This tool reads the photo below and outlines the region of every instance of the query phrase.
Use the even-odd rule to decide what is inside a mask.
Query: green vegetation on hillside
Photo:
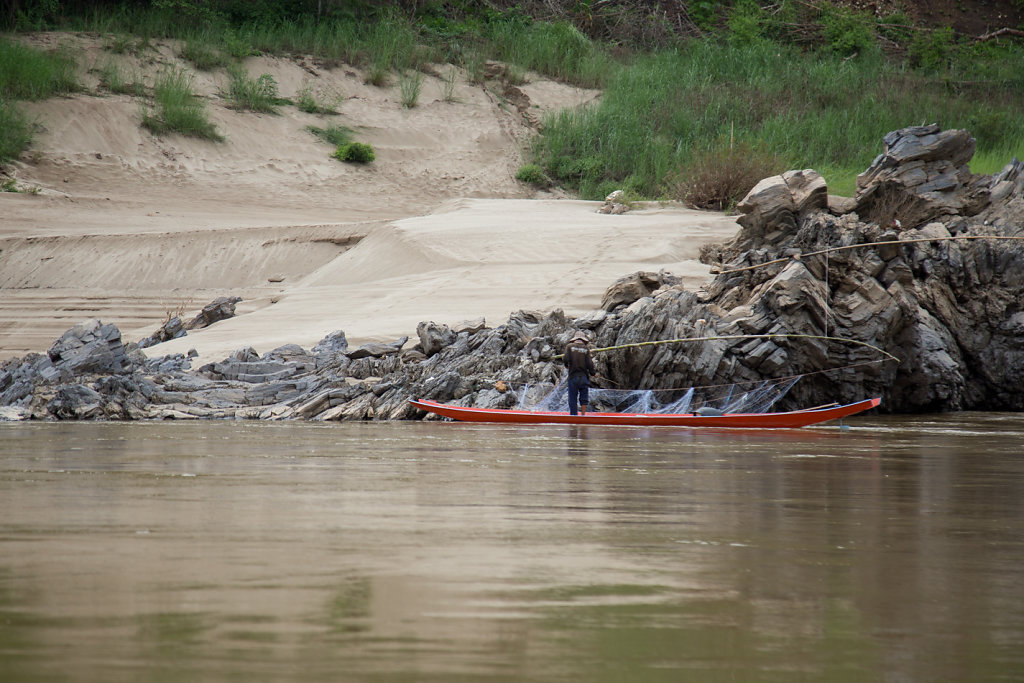
[[[620,186],[642,196],[688,199],[689,179],[719,156],[726,167],[733,150],[744,149],[752,165],[780,170],[815,167],[833,185],[852,192],[854,178],[878,155],[883,134],[910,125],[935,122],[946,128],[968,128],[976,138],[979,152],[1003,157],[1003,165],[1024,150],[1024,90],[1011,88],[1012,77],[1002,77],[1006,87],[993,87],[1000,75],[994,74],[985,87],[933,78],[875,54],[852,60],[832,54],[805,55],[796,48],[764,40],[743,44],[693,39],[679,48],[644,56],[618,70],[607,85],[599,107],[557,113],[550,118],[533,148],[536,159],[550,176],[577,189],[585,198],[598,199]]]
[[[223,136],[217,131],[216,127],[208,118],[204,102],[192,90],[191,75],[179,70],[166,70],[158,76],[154,85],[154,105],[152,109],[143,112],[142,125],[156,134],[175,132],[190,136],[217,141],[223,140]]]
[[[67,53],[46,53],[27,47],[16,41],[0,36],[0,164],[13,159],[30,145],[35,131],[35,124],[14,104],[18,100],[41,100],[52,96],[67,94],[77,90],[76,66],[73,58]]]
[[[0,16],[0,24],[19,31],[50,29],[98,31],[129,47],[133,35],[141,45],[156,37],[180,39],[183,55],[199,69],[229,69],[240,75],[236,61],[256,53],[310,55],[327,66],[343,63],[361,68],[369,84],[401,86],[403,106],[416,106],[421,72],[440,62],[459,65],[471,81],[486,87],[486,62],[503,60],[505,82],[521,82],[530,71],[603,92],[596,105],[551,115],[529,151],[532,177],[554,182],[594,200],[620,187],[636,198],[680,199],[697,206],[728,208],[761,176],[791,168],[814,168],[824,174],[832,192],[852,193],[855,179],[880,150],[882,135],[899,127],[934,122],[946,128],[966,128],[978,139],[974,172],[995,172],[1014,156],[1024,156],[1024,47],[1011,36],[979,41],[944,27],[916,27],[903,13],[878,17],[826,2],[815,4],[785,0],[767,7],[753,0],[733,0],[687,3],[687,21],[631,3],[546,2],[544,21],[529,16],[539,3],[410,2],[367,4],[324,0],[124,0],[105,2],[22,0],[16,13]],[[10,39],[0,39],[0,123],[0,161],[16,157],[31,138],[31,127],[13,101],[46,96],[74,84],[35,90],[49,76],[7,78],[27,69],[11,67],[26,50]],[[269,110],[280,103],[270,82],[235,77],[234,105]],[[158,130],[168,123],[158,102],[146,120]],[[178,92],[186,115],[196,115],[195,101]],[[32,58],[54,60],[69,74],[66,56],[48,55]],[[196,121],[194,131],[216,132]]]

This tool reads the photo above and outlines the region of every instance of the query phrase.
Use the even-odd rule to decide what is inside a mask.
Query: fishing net
[[[591,387],[589,391],[589,411],[647,414],[671,414],[692,413],[705,408],[726,413],[764,413],[769,411],[776,402],[784,396],[800,377],[794,377],[753,383],[734,384],[709,387],[693,387],[683,390],[628,390]],[[566,411],[568,404],[568,388],[565,378],[549,392],[538,396],[538,387],[524,386],[518,393],[518,409],[532,411]]]

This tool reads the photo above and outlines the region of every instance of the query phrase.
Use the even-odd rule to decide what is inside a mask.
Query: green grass
[[[204,40],[198,39],[189,39],[183,45],[181,51],[181,57],[192,64],[197,69],[201,71],[212,71],[226,66],[231,62],[226,53],[219,48]]]
[[[191,91],[192,77],[184,71],[171,69],[163,72],[157,77],[154,86],[154,108],[143,111],[142,125],[154,133],[161,134],[172,132],[188,136],[222,142],[223,137],[209,120],[204,101]]]
[[[413,108],[417,106],[422,87],[423,78],[423,74],[418,71],[407,72],[402,74],[399,80],[400,97],[403,107],[408,108]]]
[[[133,2],[116,11],[60,14],[66,24],[42,27],[98,31],[113,36],[118,49],[140,53],[155,38],[178,38],[199,52],[213,51],[235,59],[258,53],[310,55],[325,67],[344,63],[362,70],[368,83],[385,85],[397,78],[404,106],[415,106],[421,93],[416,82],[427,63],[452,63],[464,69],[471,84],[484,83],[486,60],[504,61],[506,78],[523,79],[531,72],[603,91],[595,106],[549,115],[527,158],[552,180],[586,198],[601,199],[614,189],[625,189],[634,197],[728,205],[743,188],[729,185],[744,170],[756,175],[775,168],[814,168],[823,174],[832,193],[853,194],[856,178],[881,150],[882,135],[901,127],[934,122],[945,128],[966,128],[978,139],[972,170],[997,171],[1014,156],[1024,157],[1024,47],[1009,41],[964,42],[948,31],[913,28],[904,15],[880,18],[823,4],[781,3],[768,12],[752,2],[690,4],[691,15],[709,37],[679,40],[669,27],[637,10],[613,17],[603,3],[583,3],[547,22],[528,17],[520,7],[505,12],[475,3],[417,3],[414,11],[404,14],[388,3],[326,3],[322,16],[292,12],[282,3],[223,3],[210,0],[165,1],[145,11]],[[592,39],[567,20],[586,7],[592,20],[612,21],[636,37],[611,45]],[[248,95],[231,95],[233,106],[262,111],[280,104],[272,78],[237,78],[238,89],[255,91],[261,104],[253,106]],[[14,58],[5,54],[10,41],[0,40],[0,92],[9,118],[13,101],[59,94],[60,87],[14,93],[6,85]],[[879,36],[899,44],[902,56],[890,59],[879,47]],[[306,112],[325,113],[309,92],[296,103]],[[167,125],[159,103],[149,117],[156,130]],[[454,98],[454,71],[442,86],[446,102]]]
[[[35,126],[21,110],[12,101],[0,96],[0,164],[17,159],[26,148],[32,143]]]
[[[354,163],[366,164],[375,160],[375,153],[371,145],[366,143],[354,142],[348,142],[338,146],[332,156],[340,161]]]
[[[97,68],[100,86],[115,94],[126,94],[138,97],[145,95],[146,89],[141,77],[136,73],[132,73],[126,76],[122,69],[114,62],[106,62]]]
[[[308,113],[333,115],[338,113],[337,108],[341,101],[341,96],[335,95],[329,97],[319,96],[316,94],[311,86],[306,86],[298,93],[295,103],[299,110]]]
[[[608,51],[581,33],[577,28],[565,22],[541,22],[506,21],[493,23],[487,35],[494,56],[524,69],[535,71],[550,77],[588,87],[601,87],[607,74],[614,70],[614,62]]]
[[[230,104],[233,108],[272,114],[277,114],[279,105],[288,103],[288,101],[279,97],[277,84],[274,78],[269,74],[263,74],[256,78],[252,78],[240,64],[228,68],[229,78],[229,85],[227,95]]]
[[[20,100],[41,100],[52,96],[69,94],[80,89],[77,77],[77,65],[73,56],[66,51],[44,52],[0,36],[0,96]]]
[[[612,189],[627,188],[647,198],[683,199],[680,181],[719,157],[722,165],[730,164],[728,151],[738,144],[748,145],[774,158],[787,168],[817,168],[825,177],[832,191],[851,191],[855,179],[881,151],[881,139],[888,131],[933,121],[945,128],[968,128],[977,139],[979,154],[999,153],[1008,159],[1024,147],[1024,90],[972,88],[968,96],[958,96],[948,81],[937,80],[876,55],[850,60],[830,54],[807,55],[792,47],[766,41],[745,45],[709,40],[691,41],[680,48],[644,56],[614,72],[598,105],[582,110],[564,111],[550,116],[533,148],[533,159],[552,177],[590,199],[601,199]],[[1019,63],[1024,52],[1017,48],[1003,56]]]
[[[16,100],[40,100],[56,95],[64,95],[80,90],[77,78],[77,66],[72,56],[65,52],[47,53],[0,36],[0,163],[5,163],[18,158],[31,144],[37,126],[17,107]]]

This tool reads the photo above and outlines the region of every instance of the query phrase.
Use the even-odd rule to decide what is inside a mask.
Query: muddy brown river
[[[440,422],[330,424],[245,422],[0,424],[0,682],[45,681],[351,681],[355,682],[564,681],[597,682],[696,681],[1024,681],[1024,415],[974,414],[919,417],[864,417],[836,426],[779,432],[723,432],[641,428],[472,425]]]

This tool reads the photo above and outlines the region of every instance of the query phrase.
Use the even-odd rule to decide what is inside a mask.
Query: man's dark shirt
[[[589,379],[589,376],[596,371],[587,346],[579,343],[570,343],[567,347],[563,357],[563,363],[568,369],[570,378],[577,376]]]

